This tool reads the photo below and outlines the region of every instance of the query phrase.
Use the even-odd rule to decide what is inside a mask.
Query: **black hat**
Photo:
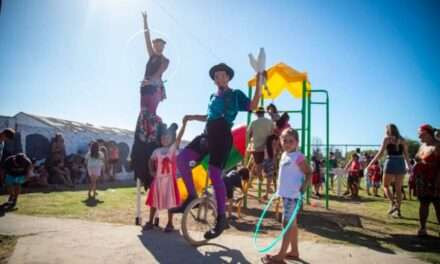
[[[264,107],[260,107],[262,106],[258,107],[258,110],[257,108],[256,113],[265,113],[265,111]]]
[[[215,72],[221,71],[225,71],[229,77],[230,80],[232,80],[234,76],[234,72],[232,68],[231,68],[227,65],[225,63],[222,63],[215,65],[210,69],[209,74],[212,80],[213,79],[214,81],[214,76]]]

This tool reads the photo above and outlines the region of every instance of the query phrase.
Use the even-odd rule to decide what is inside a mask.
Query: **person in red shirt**
[[[375,161],[372,166],[369,167],[368,171],[368,175],[371,185],[372,183],[373,188],[373,192],[374,196],[379,197],[380,197],[378,194],[378,190],[381,186],[382,179],[381,168],[379,162],[380,161]]]
[[[422,144],[419,149],[416,158],[421,159],[414,168],[415,179],[416,183],[416,190],[417,196],[420,202],[419,212],[420,220],[420,228],[418,231],[418,236],[427,236],[426,224],[429,214],[429,208],[431,203],[433,204],[439,224],[440,222],[440,130],[433,128],[431,125],[425,124],[418,129],[419,138]]]
[[[359,198],[358,192],[359,190],[359,180],[358,180],[361,168],[361,164],[359,161],[359,156],[355,153],[353,153],[351,159],[347,164],[345,167],[345,170],[348,170],[348,182],[347,180],[349,190],[351,191],[351,197],[354,198]]]

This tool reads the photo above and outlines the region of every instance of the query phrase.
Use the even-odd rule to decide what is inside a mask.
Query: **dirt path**
[[[19,263],[131,263],[259,263],[262,255],[255,250],[250,237],[226,233],[209,245],[196,248],[192,247],[182,238],[178,232],[166,234],[158,230],[142,233],[140,227],[114,224],[91,222],[80,220],[38,217],[24,216],[13,214],[8,214],[0,219],[0,234],[19,236],[18,242],[9,262],[10,264]],[[300,243],[300,251],[305,263],[400,263],[423,263],[406,254],[394,252],[384,252],[379,250],[345,245],[337,245],[305,241]],[[263,238],[262,243],[269,243],[272,238]]]

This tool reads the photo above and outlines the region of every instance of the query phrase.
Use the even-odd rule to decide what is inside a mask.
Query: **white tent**
[[[120,151],[120,163],[122,170],[115,176],[118,180],[134,178],[132,173],[127,171],[128,167],[127,165],[132,144],[134,137],[133,131],[123,129],[107,127],[100,127],[89,124],[49,117],[44,117],[22,112],[21,112],[12,117],[0,116],[0,129],[8,127],[14,128],[20,135],[20,142],[23,150],[31,158],[47,158],[46,153],[47,144],[44,142],[50,142],[56,133],[60,133],[64,136],[66,151],[67,155],[80,153],[83,154],[87,151],[89,142],[93,140],[102,139],[106,141],[112,140],[116,142]]]

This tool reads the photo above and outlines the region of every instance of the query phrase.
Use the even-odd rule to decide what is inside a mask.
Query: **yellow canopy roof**
[[[275,99],[281,94],[284,89],[288,90],[290,94],[296,98],[302,98],[302,89],[303,81],[306,81],[306,89],[309,90],[311,89],[311,85],[308,80],[306,72],[302,73],[283,63],[278,63],[267,70],[268,78],[266,82],[267,88],[263,88],[262,94],[263,98],[268,99]],[[256,77],[248,81],[249,87],[256,87]]]

